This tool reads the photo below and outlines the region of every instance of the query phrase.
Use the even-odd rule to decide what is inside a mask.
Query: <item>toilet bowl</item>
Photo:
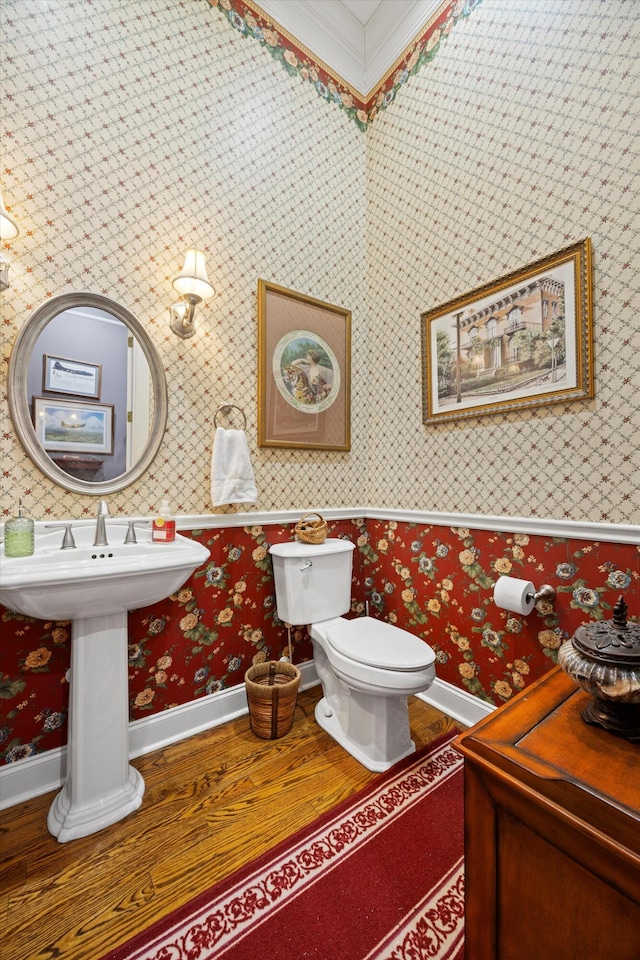
[[[313,644],[315,666],[323,687],[323,697],[316,706],[315,714],[318,724],[369,770],[380,772],[416,750],[410,735],[407,697],[429,689],[435,677],[435,654],[429,646],[413,635],[387,623],[367,616],[352,620],[339,618],[310,625],[309,631]]]
[[[407,631],[367,616],[347,620],[342,615],[350,609],[352,556],[354,545],[348,540],[330,539],[319,545],[288,542],[270,547],[273,560],[278,617],[291,625],[307,624],[312,639],[315,667],[323,689],[323,696],[316,706],[315,714],[318,724],[358,761],[372,771],[381,772],[416,749],[410,735],[407,697],[428,689],[435,678],[435,655],[431,647]]]

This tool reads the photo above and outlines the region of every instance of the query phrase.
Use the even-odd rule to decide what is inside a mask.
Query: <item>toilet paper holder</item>
[[[538,591],[536,591],[533,595],[535,603],[540,600],[547,600],[551,602],[556,598],[556,590],[550,584],[543,584]]]
[[[500,608],[526,616],[531,613],[536,603],[541,600],[552,602],[556,596],[556,590],[550,584],[544,584],[536,591],[533,582],[505,576],[501,576],[494,586],[494,603]]]

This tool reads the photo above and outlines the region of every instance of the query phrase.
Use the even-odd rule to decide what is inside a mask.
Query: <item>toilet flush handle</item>
[[[307,569],[313,566],[313,564],[311,560],[307,560],[300,568],[301,573],[302,572]]]

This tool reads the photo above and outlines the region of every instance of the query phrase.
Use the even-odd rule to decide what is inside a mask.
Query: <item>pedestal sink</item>
[[[128,737],[128,650],[127,611],[160,601],[176,591],[209,556],[207,547],[179,535],[172,543],[151,543],[150,531],[137,529],[137,543],[124,543],[129,528],[126,521],[109,521],[106,526],[109,546],[92,547],[95,524],[72,524],[76,548],[61,550],[61,531],[49,532],[39,523],[36,529],[36,548],[32,557],[0,559],[0,602],[13,611],[46,620],[72,620],[69,719],[66,782],[50,808],[47,823],[50,832],[61,842],[87,836],[121,819],[140,806],[145,787],[140,773],[129,764]]]

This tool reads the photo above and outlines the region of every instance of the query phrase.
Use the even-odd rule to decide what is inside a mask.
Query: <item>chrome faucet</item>
[[[98,508],[95,537],[93,544],[95,546],[107,546],[108,542],[106,532],[106,518],[110,515],[106,501],[100,500],[98,504]]]

